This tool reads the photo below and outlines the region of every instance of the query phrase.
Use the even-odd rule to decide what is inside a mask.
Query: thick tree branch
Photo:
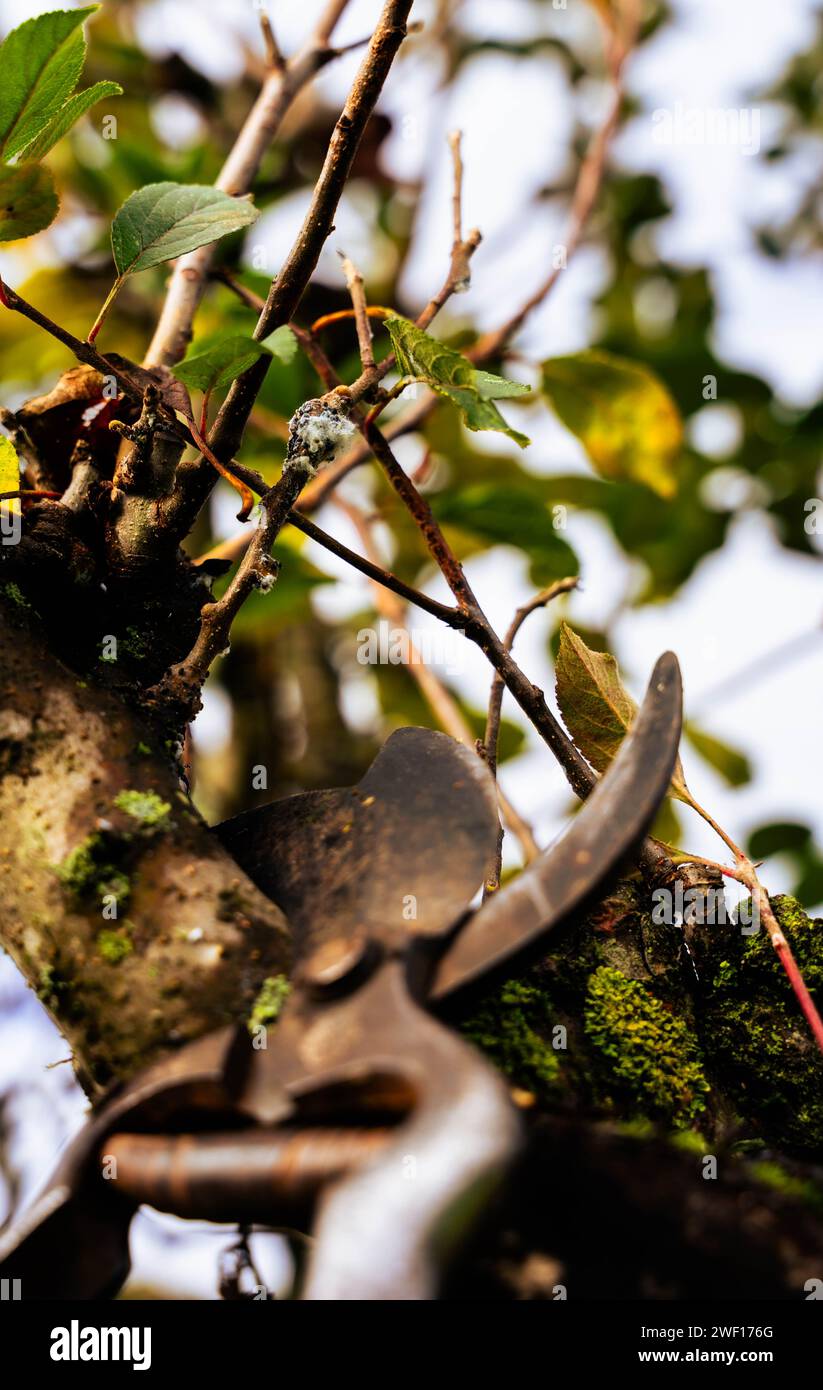
[[[3,904],[0,940],[69,1040],[82,1081],[93,1096],[112,1079],[125,1079],[153,1060],[209,1030],[244,1017],[265,978],[289,969],[290,937],[280,910],[250,883],[190,806],[161,735],[114,697],[61,666],[22,611],[0,606],[0,820],[3,830],[0,870]]]

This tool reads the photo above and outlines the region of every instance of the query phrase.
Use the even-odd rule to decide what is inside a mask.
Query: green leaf
[[[87,89],[73,95],[55,115],[28,147],[26,153],[28,159],[42,159],[54,146],[94,104],[105,97],[120,95],[124,89],[115,81],[102,81]]]
[[[261,341],[245,336],[227,336],[202,349],[196,346],[171,370],[188,387],[208,391],[228,385],[250,367],[262,356],[275,356],[284,363],[290,362],[296,354],[297,346],[295,335],[285,324]]]
[[[638,707],[623,685],[615,658],[610,654],[591,651],[574,631],[565,622],[561,628],[556,670],[556,692],[558,704],[565,723],[578,749],[598,772],[604,773],[614,758],[635,717]],[[692,804],[679,757],[672,773],[671,795]]]
[[[14,241],[31,235],[45,228],[53,221],[58,209],[58,202],[50,172],[44,165],[23,164],[15,167],[0,166],[0,242]]]
[[[531,580],[540,587],[562,577],[578,575],[579,562],[572,548],[553,528],[548,509],[524,489],[493,484],[477,484],[443,492],[432,499],[433,510],[440,523],[453,525],[488,542],[511,545],[523,550],[531,560]]]
[[[646,366],[596,349],[549,360],[542,364],[543,390],[563,424],[581,441],[593,466],[603,477],[613,480],[631,480],[643,483],[663,498],[671,498],[677,490],[676,462],[682,446],[683,426],[677,407],[663,384]]]
[[[26,21],[11,32],[0,47],[0,157],[7,161],[22,153],[56,116],[74,90],[81,72],[85,56],[85,42],[81,25],[99,6],[93,5],[82,9],[49,12]]]
[[[288,325],[282,325],[262,340],[262,346],[282,362],[287,365],[293,361],[297,352],[297,340],[293,331]]]
[[[265,351],[261,343],[249,337],[231,336],[220,340],[204,350],[190,351],[173,369],[174,375],[188,387],[208,391],[228,384],[254,364]]]
[[[752,859],[759,861],[781,853],[791,853],[802,857],[812,845],[812,832],[808,826],[795,822],[774,822],[762,826],[752,832],[748,839],[747,850]]]
[[[18,456],[10,440],[4,436],[0,436],[0,493],[19,490],[20,486],[20,470]],[[10,512],[20,512],[20,499],[8,499],[2,506],[7,507]]]
[[[745,754],[711,735],[706,733],[688,721],[685,726],[685,732],[690,742],[703,759],[713,767],[730,787],[739,787],[751,781],[752,775],[751,763]]]
[[[130,196],[116,214],[112,224],[111,237],[115,264],[120,277],[158,265],[249,225],[257,219],[258,211],[248,201],[234,198],[211,186],[163,182],[148,185]]]
[[[495,430],[505,433],[524,448],[530,443],[528,437],[509,426],[494,404],[494,400],[528,394],[530,387],[476,369],[470,361],[460,353],[431,337],[402,316],[392,315],[385,320],[401,374],[422,380],[433,389],[454,402],[462,412],[465,423],[472,430]]]

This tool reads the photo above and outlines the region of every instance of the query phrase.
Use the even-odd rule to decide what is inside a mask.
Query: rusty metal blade
[[[498,829],[496,790],[487,768],[476,754],[442,733],[406,727],[392,734],[360,783],[352,788],[299,794],[240,815],[215,827],[215,834],[254,882],[284,910],[296,937],[298,955],[317,947],[325,939],[362,931],[377,939],[436,934],[450,928],[466,909],[494,860]]]
[[[465,987],[539,945],[545,933],[592,896],[645,833],[666,792],[678,752],[682,713],[682,690],[678,663],[673,653],[665,653],[657,662],[638,716],[613,763],[561,840],[532,863],[512,884],[498,892],[476,912],[437,965],[428,1003],[438,1004]]]

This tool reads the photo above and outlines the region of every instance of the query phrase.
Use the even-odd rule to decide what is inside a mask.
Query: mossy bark
[[[264,981],[289,969],[291,943],[283,915],[243,875],[190,805],[162,735],[117,697],[67,669],[54,658],[25,605],[6,598],[0,605],[0,877],[3,909],[0,939],[70,1042],[80,1078],[91,1095],[210,1029],[247,1016]]]
[[[732,1141],[749,1146],[771,1145],[792,1154],[819,1159],[823,1142],[823,1063],[764,930],[748,936],[734,922],[690,929],[699,951],[686,952],[681,929],[653,922],[637,881],[623,882],[593,915],[572,925],[553,942],[552,952],[523,979],[512,980],[479,1004],[463,1028],[542,1109],[652,1124],[667,1130],[691,1130],[709,1145]],[[792,898],[776,897],[772,904],[813,993],[823,997],[823,921],[811,921]]]

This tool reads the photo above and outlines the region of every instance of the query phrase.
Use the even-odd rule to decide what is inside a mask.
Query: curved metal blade
[[[476,754],[444,734],[420,728],[402,728],[391,735],[360,783],[352,788],[303,793],[242,814],[215,827],[214,832],[256,885],[284,910],[295,933],[298,955],[320,944],[326,936],[343,937],[359,928],[381,940],[389,933],[431,935],[448,930],[464,912],[494,861],[498,830],[496,788],[486,766]]]
[[[437,1005],[461,989],[539,945],[545,933],[592,896],[645,833],[667,789],[678,752],[682,713],[682,690],[678,663],[673,653],[665,653],[657,662],[639,713],[614,762],[594,790],[562,839],[533,862],[512,884],[498,892],[476,912],[437,965],[428,1003]]]

